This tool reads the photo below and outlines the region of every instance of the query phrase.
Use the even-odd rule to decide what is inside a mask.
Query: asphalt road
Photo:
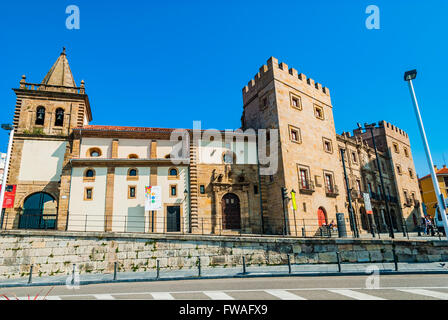
[[[0,295],[5,295],[11,299],[17,297],[21,300],[32,299],[38,294],[37,300],[41,300],[48,293],[47,299],[58,300],[92,300],[125,299],[200,300],[351,300],[448,300],[448,278],[444,275],[383,275],[376,278],[365,276],[302,277],[260,278],[197,280],[117,283],[86,285],[75,288],[69,288],[65,286],[8,288],[0,289]],[[0,300],[5,298],[0,296]]]

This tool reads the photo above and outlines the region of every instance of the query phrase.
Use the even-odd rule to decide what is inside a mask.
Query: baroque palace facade
[[[303,235],[317,232],[322,225],[336,220],[336,213],[342,212],[349,227],[347,188],[345,184],[340,148],[345,150],[345,162],[356,223],[359,229],[368,232],[373,225],[385,232],[390,223],[385,210],[385,200],[389,203],[393,228],[401,231],[404,222],[411,231],[421,216],[419,189],[408,136],[404,131],[382,120],[373,130],[378,149],[387,195],[382,197],[378,171],[370,134],[357,130],[336,135],[329,89],[271,57],[243,90],[242,130],[226,135],[232,139],[224,140],[224,131],[202,131],[195,137],[195,130],[90,125],[92,113],[84,82],[76,85],[64,50],[41,83],[28,83],[23,75],[18,89],[13,89],[17,97],[13,123],[15,129],[8,182],[15,190],[13,205],[3,210],[2,228],[47,229],[89,231],[227,234],[255,233]],[[256,132],[261,129],[278,129],[278,169],[273,175],[260,174],[261,166],[256,150],[260,142]],[[177,163],[170,157],[177,142],[169,138],[178,131],[189,136],[183,160]],[[160,186],[162,205],[159,210],[145,210],[146,186]],[[373,215],[366,214],[362,192],[370,193]],[[282,200],[282,186],[295,193],[295,209],[291,199]]]

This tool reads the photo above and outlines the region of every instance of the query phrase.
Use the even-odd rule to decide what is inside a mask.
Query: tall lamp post
[[[386,211],[389,223],[389,234],[392,239],[394,238],[394,234],[392,220],[389,208],[388,200],[386,195],[383,177],[382,174],[380,162],[374,135],[373,130],[376,124],[377,123],[373,123],[369,125],[368,124],[364,124],[365,129],[370,131],[372,139],[372,142],[376,157],[377,166],[378,168],[382,192],[385,201]],[[358,126],[360,130],[362,127],[358,122]]]
[[[7,154],[5,162],[5,167],[2,182],[0,194],[0,211],[3,216],[3,208],[4,196],[6,188],[7,178],[9,169],[9,165],[12,147],[12,145],[14,134],[14,127],[10,124],[2,124],[1,127],[3,129],[9,131],[9,140],[8,145]]]
[[[412,81],[416,78],[417,74],[417,70],[414,70],[409,71],[405,72],[404,76],[404,80],[408,82],[410,92],[420,132],[422,138],[428,164],[433,183],[434,189],[437,199],[438,203],[439,211],[441,215],[445,231],[445,235],[448,240],[448,223],[446,213],[446,206],[445,206],[443,194],[441,193],[434,168],[432,159],[428,143],[421,116],[417,100]]]

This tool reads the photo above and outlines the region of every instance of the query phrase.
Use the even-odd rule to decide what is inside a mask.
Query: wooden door
[[[240,205],[240,201],[238,197],[234,194],[226,194],[222,199],[222,225],[223,229],[231,230],[232,229],[240,229],[241,227]]]

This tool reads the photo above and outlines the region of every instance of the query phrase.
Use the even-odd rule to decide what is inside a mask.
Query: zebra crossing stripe
[[[328,290],[328,291],[358,300],[385,300],[385,299],[378,297],[359,292],[351,290],[345,289],[337,289],[333,290]]]
[[[292,293],[285,290],[263,290],[269,294],[281,299],[282,300],[306,300],[306,299],[302,297]]]
[[[93,295],[96,299],[101,300],[115,300],[115,299],[112,295],[108,294],[97,294]]]
[[[221,291],[204,291],[203,293],[213,300],[234,300],[234,298],[227,294]]]
[[[444,293],[430,290],[420,289],[400,289],[399,291],[407,292],[408,293],[426,296],[440,299],[444,300],[448,300],[448,293]]]
[[[174,298],[170,293],[166,292],[151,292],[150,294],[152,295],[155,300],[174,300]]]

